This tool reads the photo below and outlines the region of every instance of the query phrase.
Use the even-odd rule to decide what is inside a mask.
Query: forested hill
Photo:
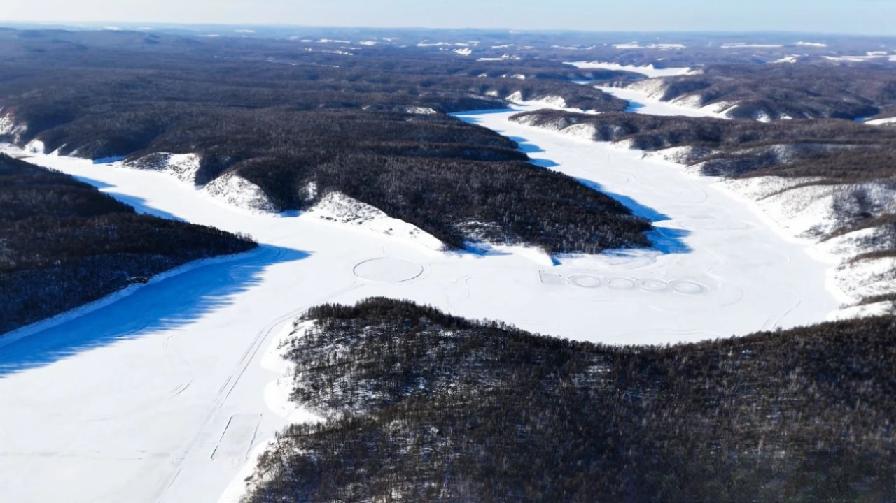
[[[830,60],[811,64],[730,64],[708,65],[698,74],[663,78],[660,98],[664,100],[687,99],[701,106],[718,105],[728,108],[727,113],[730,117],[748,119],[764,118],[770,120],[816,118],[862,119],[896,107],[896,73],[893,66],[869,64],[858,67],[846,64],[832,64]]]
[[[554,78],[537,81],[516,78],[469,75],[476,68],[508,69],[509,62],[458,62],[457,55],[432,55],[417,49],[374,49],[355,55],[297,51],[294,44],[277,40],[223,41],[158,35],[29,31],[0,33],[0,126],[6,121],[5,138],[23,145],[37,139],[45,150],[94,158],[126,155],[130,162],[158,152],[197,154],[201,161],[193,181],[200,186],[226,175],[240,176],[258,186],[277,210],[309,209],[330,192],[339,192],[419,227],[455,248],[473,240],[538,246],[550,252],[588,252],[649,245],[643,233],[651,227],[614,200],[585,187],[571,178],[533,166],[512,141],[484,128],[466,124],[443,113],[452,110],[506,107],[506,95],[517,93],[520,99],[560,97],[572,105],[621,111],[627,104],[599,91]]]
[[[261,461],[246,501],[518,501],[615,502],[876,502],[896,499],[896,377],[896,319],[872,318],[672,347],[608,347],[535,335],[498,324],[467,321],[406,302],[372,298],[354,307],[324,305],[306,313],[314,328],[296,334],[285,351],[295,366],[293,400],[330,418],[325,424],[290,426]]]
[[[767,123],[750,120],[729,120],[703,117],[655,116],[627,113],[586,114],[552,110],[540,110],[516,114],[512,120],[522,123],[559,130],[578,124],[594,126],[594,141],[630,142],[632,148],[649,151],[656,151],[674,147],[691,147],[681,160],[689,164],[699,164],[703,174],[736,177],[756,175],[777,175],[789,177],[820,178],[839,183],[853,183],[896,178],[896,128],[870,126],[850,121],[827,119],[782,121]]]
[[[0,292],[4,293],[0,307],[0,334],[76,307],[133,284],[147,281],[153,275],[193,260],[249,250],[256,245],[252,242],[215,229],[138,214],[130,207],[67,175],[49,170],[0,154]]]

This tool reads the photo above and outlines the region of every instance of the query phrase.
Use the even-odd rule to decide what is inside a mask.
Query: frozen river
[[[532,249],[502,249],[486,254],[440,252],[425,246],[427,240],[400,239],[347,224],[330,223],[306,214],[291,217],[249,212],[226,205],[167,175],[39,154],[30,160],[82,178],[141,210],[253,235],[262,245],[258,250],[227,260],[212,261],[148,285],[101,308],[0,348],[0,480],[4,500],[19,502],[213,501],[226,487],[255,447],[285,425],[285,419],[267,407],[264,389],[279,376],[261,365],[261,356],[298,313],[322,302],[351,302],[374,295],[413,299],[465,317],[496,319],[545,334],[613,344],[669,343],[700,340],[822,321],[837,305],[825,288],[825,265],[809,257],[803,244],[789,240],[772,230],[748,203],[731,196],[714,180],[694,176],[665,161],[642,159],[639,154],[510,122],[511,110],[460,115],[515,139],[542,166],[571,175],[597,190],[606,191],[656,224],[655,249],[591,256],[559,257],[559,265]]]

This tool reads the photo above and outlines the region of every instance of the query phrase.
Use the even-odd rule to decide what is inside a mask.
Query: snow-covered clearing
[[[0,348],[0,483],[5,501],[28,502],[212,501],[225,490],[258,448],[287,422],[282,404],[272,409],[265,390],[281,376],[278,369],[263,365],[263,356],[302,310],[324,302],[350,303],[374,295],[407,298],[466,317],[498,319],[528,330],[582,340],[621,344],[692,341],[822,321],[838,306],[825,287],[826,264],[808,257],[803,242],[787,239],[771,229],[750,203],[733,198],[717,181],[692,175],[664,160],[643,158],[639,153],[510,122],[511,110],[460,115],[515,139],[540,164],[581,179],[582,183],[613,195],[660,227],[654,236],[658,250],[640,250],[593,256],[560,257],[557,265],[532,249],[494,247],[486,254],[434,251],[430,235],[381,227],[389,223],[371,209],[367,216],[376,226],[322,217],[317,211],[287,217],[237,208],[162,171],[139,170],[50,155],[33,155],[31,161],[70,173],[147,212],[251,234],[263,245],[258,250],[224,261],[212,261],[149,284],[120,299]]]
[[[800,55],[789,55],[773,61],[772,60],[771,64],[795,64],[799,61]]]
[[[873,125],[883,125],[896,124],[896,117],[888,117],[886,118],[867,120],[864,124]]]
[[[642,74],[652,78],[686,75],[693,73],[693,69],[686,67],[656,68],[653,64],[644,66],[626,65],[608,62],[592,61],[574,61],[563,63],[581,69],[603,69],[615,71],[623,71]]]
[[[896,61],[896,55],[892,55],[885,51],[869,51],[862,55],[849,55],[829,56],[825,56],[826,60],[838,62],[863,62],[884,59],[891,62]]]

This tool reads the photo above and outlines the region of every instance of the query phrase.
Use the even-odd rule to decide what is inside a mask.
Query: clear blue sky
[[[896,0],[521,0],[152,0],[4,0],[0,19],[7,21],[82,22],[137,22],[256,24],[285,24],[323,26],[486,28],[607,30],[723,30],[744,31],[767,30],[810,31],[896,35]]]

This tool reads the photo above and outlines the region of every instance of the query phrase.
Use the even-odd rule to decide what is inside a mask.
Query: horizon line
[[[556,28],[467,27],[393,26],[331,25],[307,25],[288,23],[257,23],[203,22],[190,23],[163,21],[117,21],[113,20],[87,21],[46,21],[8,20],[0,19],[0,28],[9,28],[16,29],[14,25],[71,28],[97,28],[97,31],[117,31],[112,29],[116,24],[136,28],[132,31],[144,31],[137,28],[172,27],[188,28],[193,27],[237,27],[291,29],[350,30],[407,30],[484,32],[533,33],[605,34],[675,34],[732,35],[755,34],[783,35],[788,34],[853,37],[858,38],[896,38],[896,34],[874,34],[850,32],[754,29],[741,30],[697,29],[592,29]]]

